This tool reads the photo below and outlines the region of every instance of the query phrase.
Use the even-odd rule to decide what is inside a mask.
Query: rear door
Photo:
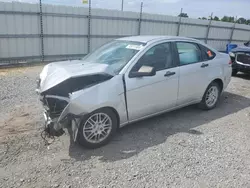
[[[183,105],[194,102],[195,101],[201,100],[205,90],[208,85],[209,68],[210,64],[209,61],[203,61],[203,56],[202,51],[197,43],[181,41],[175,43],[176,45],[176,50],[178,54],[179,60],[180,73],[179,84],[179,91],[178,96],[177,105]]]
[[[221,53],[217,52],[217,54],[212,50],[207,47],[200,44],[200,49],[201,47],[203,57],[203,61],[209,64],[208,71],[209,71],[209,75],[208,84],[213,80],[217,78],[219,78],[223,81],[224,85],[224,87],[227,86],[231,79],[232,69],[232,67],[229,55],[225,53]]]

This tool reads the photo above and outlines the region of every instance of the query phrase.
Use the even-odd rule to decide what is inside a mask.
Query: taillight
[[[232,60],[230,60],[228,64],[231,65],[232,65]]]

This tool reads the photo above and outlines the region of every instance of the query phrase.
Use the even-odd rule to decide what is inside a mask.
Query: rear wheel
[[[115,134],[118,123],[116,115],[111,109],[105,108],[103,109],[97,110],[93,112],[82,120],[81,124],[78,131],[78,140],[81,145],[88,148],[97,148],[104,145],[108,143],[113,136]]]
[[[221,93],[222,88],[220,88],[219,84],[215,82],[212,82],[208,87],[205,92],[201,102],[199,105],[200,107],[201,108],[205,110],[209,110],[214,108],[217,104]]]

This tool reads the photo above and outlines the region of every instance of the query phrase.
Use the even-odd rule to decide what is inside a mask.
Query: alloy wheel
[[[213,86],[209,88],[206,94],[206,96],[205,101],[207,106],[210,107],[211,107],[216,104],[216,103],[218,99],[219,91],[217,87],[215,86]]]
[[[91,143],[99,143],[106,139],[109,135],[111,131],[112,127],[112,121],[110,117],[107,114],[103,113],[95,113],[88,118],[83,127],[83,135],[86,140]]]

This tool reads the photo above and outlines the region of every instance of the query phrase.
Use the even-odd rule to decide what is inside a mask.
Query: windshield
[[[98,63],[107,64],[111,66],[114,70],[115,72],[119,72],[138,52],[139,51],[145,46],[145,43],[128,41],[119,40],[115,40],[102,46],[93,52],[84,57],[83,60],[90,63]]]

